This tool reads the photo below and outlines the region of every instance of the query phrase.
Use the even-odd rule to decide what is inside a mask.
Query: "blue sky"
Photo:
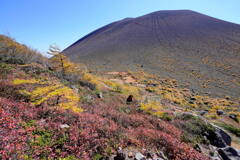
[[[106,24],[128,17],[137,17],[154,11],[163,10],[167,10],[188,9],[203,13],[214,17],[239,24],[240,24],[240,0],[1,0],[0,19],[0,34],[8,35],[14,38],[18,41],[38,50],[43,52],[47,51],[50,44],[56,43],[63,49],[90,32]]]

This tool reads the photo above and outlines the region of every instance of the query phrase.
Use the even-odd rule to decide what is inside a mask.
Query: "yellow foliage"
[[[98,88],[99,84],[99,80],[98,77],[92,75],[92,74],[85,72],[84,74],[83,72],[82,80],[85,81],[89,82],[90,83],[95,84]]]
[[[50,59],[50,61],[52,65],[54,70],[59,72],[63,72],[65,74],[81,74],[87,71],[86,67],[84,65],[76,64],[72,62],[64,55],[60,53],[58,54],[57,54]]]
[[[155,87],[146,87],[146,91],[151,92],[157,92],[157,88]]]
[[[209,114],[208,114],[204,117],[211,119],[218,119],[218,115],[215,113],[211,113]]]
[[[226,109],[222,106],[217,105],[213,105],[209,110],[210,113],[216,113],[217,110],[222,110]]]
[[[21,59],[24,63],[28,63],[35,62],[36,58],[38,62],[42,62],[42,63],[47,61],[47,58],[43,57],[39,52],[30,48],[25,45],[21,44],[17,42],[13,39],[9,37],[2,35],[0,35],[0,42],[1,46],[0,47],[1,49],[0,54],[2,54],[6,56],[14,58],[18,57],[18,59]]]
[[[118,87],[119,84],[115,82],[106,80],[105,82],[104,80],[104,83],[113,89]]]
[[[83,110],[83,109],[78,107],[78,102],[79,104],[80,99],[77,94],[73,92],[73,90],[67,87],[63,87],[65,88],[62,88],[62,92],[64,92],[64,94],[63,94],[66,99],[68,99],[68,102],[64,102],[59,104],[59,107],[65,109],[69,109],[75,112],[82,112]]]
[[[29,50],[26,46],[18,43],[13,39],[6,36],[0,35],[0,41],[2,44],[3,42],[6,47],[4,48],[13,48],[18,52],[24,53],[25,52]]]
[[[124,85],[122,86],[123,90],[123,93],[128,94],[135,95],[133,96],[138,96],[140,91],[138,87],[133,86],[129,85]]]
[[[177,93],[169,92],[165,92],[163,95],[164,98],[169,100],[173,102],[181,105],[185,105],[187,102],[183,96],[181,94]]]
[[[53,82],[54,84],[48,86],[40,87],[35,88],[33,91],[21,90],[19,90],[19,93],[23,95],[27,95],[30,96],[30,101],[31,99],[32,104],[36,105],[40,105],[42,103],[55,96],[58,96],[65,100],[64,101],[57,104],[57,107],[64,109],[69,109],[75,112],[81,112],[84,110],[83,109],[79,107],[78,102],[79,104],[80,99],[77,93],[74,92],[71,88],[67,87],[62,84],[57,82]],[[39,80],[33,79],[26,80],[22,79],[15,79],[13,82],[13,84],[17,85],[26,84],[45,84]]]
[[[31,93],[25,90],[19,90],[19,92],[21,95],[30,96],[31,94]]]
[[[218,99],[218,102],[223,106],[229,106],[233,104],[232,102],[226,99],[221,98],[223,99]]]
[[[75,112],[81,112],[84,110],[78,107],[78,102],[79,104],[80,99],[76,93],[71,89],[68,87],[64,87],[53,90],[53,91],[48,93],[47,95],[40,99],[34,102],[33,104],[38,105],[42,103],[52,97],[57,96],[64,96],[62,97],[66,99],[66,102],[59,103],[58,106],[59,107],[63,109],[69,109]],[[55,87],[50,87],[51,89]],[[56,88],[59,87],[58,85]],[[47,90],[46,88],[43,89]],[[40,90],[39,88],[38,91]]]
[[[140,108],[146,112],[151,114],[160,118],[165,118],[167,113],[164,111],[164,108],[160,103],[156,102],[151,102],[149,103],[145,103],[147,104],[142,103],[140,104]]]
[[[48,86],[44,87],[40,87],[36,88],[33,92],[32,90],[31,96],[33,99],[37,99],[39,97],[43,95],[45,95],[50,92],[53,91],[62,86],[63,85],[58,84],[56,85]]]
[[[14,80],[13,81],[14,86],[15,85],[28,84],[38,84],[36,83],[40,84],[38,83],[43,84],[45,83],[43,82],[38,81],[40,80],[32,79],[16,79]]]
[[[197,104],[193,103],[194,104],[188,104],[193,108],[197,108],[198,107]]]
[[[157,113],[163,109],[163,107],[160,103],[156,102],[151,102],[149,103],[142,103],[140,104],[140,108],[145,111],[151,113]]]
[[[240,111],[234,111],[236,112],[232,111],[227,114],[233,114],[236,115],[239,119],[240,117]]]
[[[104,83],[109,86],[112,90],[112,91],[124,94],[125,95],[130,95],[130,94],[135,96],[136,97],[138,96],[140,91],[138,87],[133,86],[126,84],[121,84],[116,82],[110,81],[105,80]]]
[[[91,81],[94,80],[93,74],[92,76],[90,73],[84,73],[83,76],[83,80],[87,81]]]

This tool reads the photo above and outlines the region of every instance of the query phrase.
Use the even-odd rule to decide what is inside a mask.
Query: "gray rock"
[[[79,92],[79,90],[75,85],[71,85],[70,88],[72,88],[75,92]]]
[[[93,99],[91,95],[87,95],[85,98],[85,99],[87,103],[91,103]]]
[[[60,127],[62,129],[71,127],[69,125],[65,124],[61,124]]]
[[[221,158],[217,157],[211,157],[211,160],[223,160]]]
[[[229,136],[226,132],[219,128],[215,126],[215,130],[214,134],[209,135],[208,138],[212,144],[213,145],[219,148],[223,148],[231,145],[231,139],[230,134]]]
[[[189,103],[191,104],[195,104],[193,103],[195,102],[190,100]]]
[[[209,152],[209,157],[210,155],[211,160],[222,160],[221,156],[219,155],[217,147],[211,145],[207,146],[209,147],[209,151],[205,151],[201,153],[204,153]]]
[[[190,99],[191,101],[195,101],[197,99],[195,97],[191,97]]]
[[[166,160],[164,159],[160,157],[159,158],[159,154],[152,152],[148,152],[146,155],[147,160]]]
[[[237,122],[238,122],[238,119],[236,114],[230,114],[229,117],[230,118]]]
[[[46,124],[46,119],[41,119],[39,123],[42,125]]]
[[[200,111],[199,114],[202,116],[208,113],[208,111],[206,110],[202,110],[204,111]]]
[[[144,155],[139,152],[138,151],[135,155],[135,160],[145,160],[146,159]]]
[[[97,97],[101,99],[103,98],[103,93],[101,92],[99,93],[97,93]]]
[[[227,146],[227,147],[219,149],[218,151],[221,156],[223,159],[224,160],[240,160],[240,155],[236,149],[230,146]]]
[[[130,158],[130,159],[134,157],[134,153],[130,151],[129,153],[128,151],[128,158]]]
[[[196,144],[194,147],[194,149],[201,153],[203,152],[203,148],[202,148],[201,144]]]
[[[218,110],[216,111],[217,115],[223,115],[224,113],[224,111],[220,110]]]
[[[168,160],[168,159],[162,151],[159,151],[158,153],[159,157],[163,159],[164,160]]]

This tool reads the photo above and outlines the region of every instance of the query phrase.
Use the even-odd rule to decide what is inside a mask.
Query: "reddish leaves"
[[[131,107],[129,113],[122,112],[115,106],[108,106],[100,103],[99,106],[93,106],[91,113],[74,113],[70,111],[52,109],[48,106],[43,106],[37,108],[25,103],[14,102],[8,99],[0,98],[0,141],[4,143],[0,143],[0,154],[2,155],[2,159],[13,158],[21,159],[23,155],[29,155],[32,159],[47,158],[55,159],[61,157],[66,157],[70,155],[73,155],[79,158],[91,159],[93,155],[97,153],[106,154],[106,148],[110,148],[114,154],[118,146],[126,147],[130,145],[136,147],[164,151],[169,158],[175,160],[186,160],[190,159],[195,160],[203,160],[207,159],[188,145],[180,141],[181,133],[177,128],[170,124],[146,114],[138,112]],[[61,124],[67,124],[70,128],[61,128]]]
[[[18,154],[22,152],[26,146],[27,136],[26,137],[26,132],[20,125],[22,121],[21,120],[18,116],[19,116],[18,109],[22,108],[26,108],[25,104],[23,103],[14,103],[8,100],[0,98],[0,149],[0,154],[2,159],[15,158],[16,158]]]

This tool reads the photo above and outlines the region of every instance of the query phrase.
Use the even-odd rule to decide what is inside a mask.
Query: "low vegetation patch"
[[[214,132],[214,127],[209,124],[199,117],[191,114],[189,113],[184,113],[177,116],[174,122],[175,126],[182,129],[184,132],[184,133],[182,137],[183,141],[187,142],[185,143],[190,143],[194,145],[204,143],[209,143],[204,138],[204,137],[206,133],[210,134]]]
[[[64,109],[69,109],[75,112],[81,112],[84,110],[79,107],[80,98],[79,95],[70,88],[66,86],[65,86],[57,81],[56,80],[51,82],[51,85],[46,79],[43,83],[41,80],[32,79],[28,80],[22,79],[16,79],[12,81],[14,85],[25,85],[25,90],[19,90],[19,93],[23,95],[28,97],[30,102],[34,105],[41,105],[44,103],[46,103],[53,106]],[[26,85],[30,85],[31,86],[26,86]]]
[[[238,137],[240,137],[240,128],[238,128],[232,125],[223,123],[217,123],[215,124],[230,132]]]
[[[11,64],[27,64],[35,62],[38,63],[45,65],[47,64],[47,58],[43,57],[38,51],[31,49],[28,47],[24,45],[17,42],[13,39],[3,35],[0,35],[0,61],[3,62]]]

